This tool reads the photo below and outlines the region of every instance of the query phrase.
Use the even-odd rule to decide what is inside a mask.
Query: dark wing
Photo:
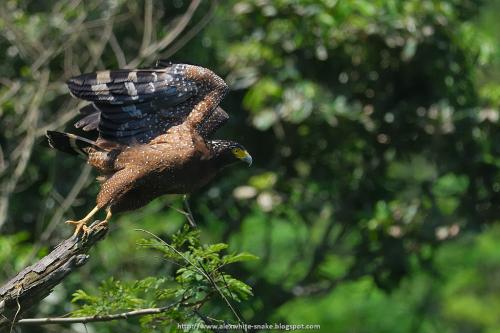
[[[152,101],[134,104],[120,105],[114,105],[99,103],[94,103],[87,106],[81,110],[82,112],[92,109],[94,112],[87,115],[75,124],[76,127],[88,131],[97,129],[99,133],[99,138],[109,141],[114,141],[129,145],[137,143],[147,143],[157,136],[166,132],[170,127],[182,123],[192,109],[192,105],[188,103],[181,103],[175,106],[166,106],[162,101],[154,100]]]
[[[186,117],[194,106],[194,101],[186,102],[194,99],[199,90],[197,82],[186,77],[185,72],[187,65],[179,64],[161,64],[168,66],[161,68],[157,67],[150,69],[104,71],[81,75],[70,79],[67,84],[72,94],[76,97],[93,102],[79,111],[85,116],[74,125],[86,131],[98,129],[101,139],[125,144],[146,143],[158,135],[165,133],[171,126],[181,123]]]
[[[71,78],[67,82],[69,88],[71,92],[75,97],[92,102],[121,105],[125,104],[138,103],[158,99],[162,99],[167,105],[176,105],[196,94],[197,90],[196,82],[187,78],[185,74],[187,65],[179,64],[171,64],[168,67],[160,68],[128,70],[124,69],[102,71],[94,73],[86,74]]]
[[[219,128],[226,123],[229,118],[229,116],[221,107],[217,107],[208,118],[206,118],[199,128],[200,133],[204,139],[210,139]]]
[[[214,112],[228,89],[222,79],[207,69],[198,66],[160,62],[156,67],[149,69],[103,71],[95,73],[81,75],[68,81],[68,85],[73,95],[79,98],[93,102],[80,111],[86,116],[74,125],[87,131],[97,129],[99,133],[99,138],[105,141],[129,145],[139,143],[147,143],[157,136],[163,134],[171,127],[186,121],[188,125],[197,130],[205,137],[211,135],[227,118],[227,114],[223,110]]]

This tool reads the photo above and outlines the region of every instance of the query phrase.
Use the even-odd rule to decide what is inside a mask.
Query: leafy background
[[[0,211],[0,277],[5,280],[72,232],[62,221],[82,215],[91,207],[98,189],[93,173],[82,161],[48,150],[43,137],[46,129],[71,129],[79,104],[69,97],[64,83],[70,76],[98,69],[148,65],[161,58],[207,66],[223,77],[232,89],[222,105],[232,116],[220,137],[236,138],[252,153],[255,162],[252,168],[231,168],[189,200],[201,237],[201,244],[228,243],[227,253],[248,252],[260,258],[225,268],[230,274],[252,288],[253,295],[235,304],[248,323],[320,324],[323,332],[495,332],[500,330],[499,248],[500,160],[499,144],[500,70],[499,1],[447,0],[407,0],[311,1],[307,0],[191,1],[3,1],[0,6]],[[101,281],[117,281],[129,285],[150,277],[165,278],[174,274],[164,260],[137,244],[145,235],[133,229],[142,228],[168,240],[186,224],[184,215],[172,208],[183,209],[182,199],[174,196],[158,199],[144,209],[113,218],[110,235],[93,250],[91,261],[57,288],[31,315],[56,316],[81,308],[69,301],[78,288],[94,294],[117,285]],[[143,321],[131,321],[37,328],[22,327],[21,332],[137,332]],[[230,319],[225,304],[214,302],[203,308],[207,315]],[[175,324],[156,327],[158,331],[176,331]]]

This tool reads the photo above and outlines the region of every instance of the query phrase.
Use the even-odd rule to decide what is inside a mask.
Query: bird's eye
[[[238,148],[233,148],[232,151],[233,154],[236,158],[241,159],[246,155],[245,153],[242,149]]]

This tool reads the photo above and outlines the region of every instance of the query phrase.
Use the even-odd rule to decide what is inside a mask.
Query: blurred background
[[[47,129],[71,130],[80,103],[69,96],[65,83],[69,77],[94,70],[148,66],[160,59],[197,64],[211,69],[225,79],[232,89],[221,105],[232,117],[218,136],[238,139],[254,156],[252,168],[236,167],[227,170],[214,182],[190,198],[191,207],[205,243],[228,242],[231,251],[249,251],[261,259],[233,267],[230,272],[253,287],[254,297],[237,305],[248,323],[320,324],[324,332],[500,332],[500,143],[499,118],[500,96],[500,0],[343,0],[155,1],[62,1],[3,1],[0,5],[0,281],[6,280],[73,232],[63,221],[82,216],[93,206],[98,187],[94,172],[79,159],[49,150],[43,136]],[[72,310],[71,295],[77,288],[92,290],[109,277],[131,280],[164,273],[163,263],[135,245],[142,236],[134,228],[144,228],[166,239],[186,222],[184,216],[171,207],[183,208],[181,198],[162,197],[141,210],[113,217],[110,235],[93,250],[91,261],[57,288],[30,316],[57,316]],[[139,332],[139,326],[130,321],[87,325],[49,326],[25,332]]]

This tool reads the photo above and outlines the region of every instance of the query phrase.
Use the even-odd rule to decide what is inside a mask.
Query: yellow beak
[[[241,160],[248,164],[250,167],[251,165],[253,160],[251,156],[248,152],[248,151],[241,149],[235,149],[233,152],[236,157]]]
[[[252,165],[253,160],[250,154],[246,151],[245,150],[245,154],[243,158],[241,159],[246,163],[247,163],[249,167]]]

